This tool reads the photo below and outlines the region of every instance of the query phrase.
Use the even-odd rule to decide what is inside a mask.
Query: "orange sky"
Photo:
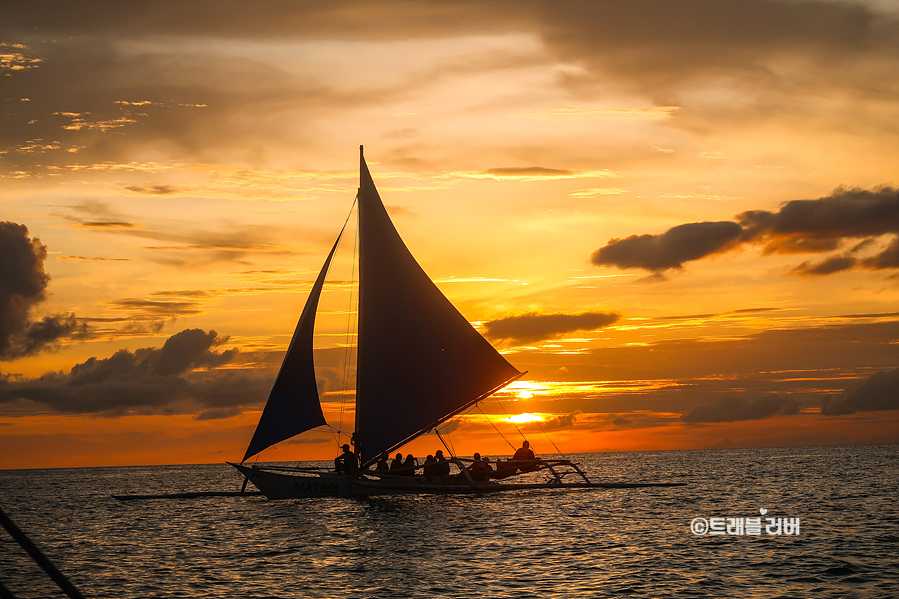
[[[885,2],[642,1],[576,3],[520,2],[512,15],[503,6],[471,1],[445,6],[388,1],[311,7],[278,3],[120,5],[94,1],[47,11],[22,5],[6,9],[0,28],[0,179],[0,387],[0,468],[215,462],[241,458],[312,281],[351,206],[358,180],[357,146],[364,143],[371,172],[399,232],[423,267],[464,315],[527,376],[520,385],[481,405],[514,444],[522,437],[504,417],[533,413],[563,452],[899,442],[899,203],[896,132],[899,115],[899,10]],[[353,247],[345,241],[335,262],[317,323],[320,379],[330,423],[339,426]],[[451,441],[460,454],[504,452],[509,448],[476,410],[452,426]],[[262,459],[325,459],[337,450],[329,433],[315,430],[263,454]],[[535,424],[522,424],[539,453],[555,451]],[[419,453],[438,448],[432,435],[410,449]],[[351,423],[352,402],[344,406],[343,430]]]

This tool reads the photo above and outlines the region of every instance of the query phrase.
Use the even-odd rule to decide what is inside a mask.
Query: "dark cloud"
[[[794,415],[799,413],[799,402],[795,399],[788,396],[774,395],[766,395],[754,399],[750,399],[736,395],[724,395],[709,403],[698,406],[689,412],[682,415],[681,419],[687,422],[698,423],[721,422],[728,422],[763,419],[777,414]]]
[[[830,256],[819,263],[803,262],[792,271],[801,275],[826,275],[858,268],[877,269],[899,268],[899,189],[885,186],[873,190],[838,188],[831,195],[813,200],[798,200],[787,202],[776,212],[762,210],[745,212],[737,215],[737,221],[691,223],[677,226],[659,235],[637,235],[622,239],[612,239],[590,257],[593,264],[623,268],[639,268],[658,274],[669,269],[681,269],[685,262],[704,258],[748,244],[762,244],[765,254],[819,253],[836,250],[851,240],[861,240],[844,253]],[[873,256],[860,258],[857,254],[873,246],[878,238],[886,235],[897,236],[886,249]]]
[[[582,413],[580,410],[575,410],[574,412],[557,416],[541,423],[534,423],[536,430],[549,431],[574,428],[576,422],[577,416]],[[531,428],[526,426],[525,428]]]
[[[485,336],[494,340],[508,340],[514,343],[526,343],[555,338],[571,332],[593,330],[611,325],[620,319],[620,315],[616,313],[587,312],[576,314],[547,314],[529,313],[490,321],[485,323]]]
[[[265,0],[250,5],[204,0],[189,3],[97,0],[76,5],[57,0],[12,3],[4,8],[0,39],[29,46],[10,53],[21,70],[10,72],[15,91],[10,97],[31,99],[8,104],[0,140],[10,150],[3,163],[21,169],[37,169],[56,162],[74,166],[140,158],[152,150],[208,162],[266,161],[277,154],[276,142],[311,145],[310,139],[278,118],[290,108],[301,112],[306,123],[338,108],[378,104],[388,98],[408,97],[409,88],[437,80],[458,65],[439,64],[416,73],[407,81],[374,85],[369,89],[340,89],[313,78],[295,78],[260,58],[241,57],[239,52],[216,53],[215,43],[336,40],[383,42],[522,34],[539,39],[546,55],[527,59],[581,66],[579,74],[558,75],[561,85],[623,87],[654,100],[658,106],[697,103],[696,84],[724,85],[741,91],[774,90],[773,98],[762,91],[746,102],[719,101],[717,110],[771,117],[771,105],[805,95],[818,99],[833,90],[858,97],[884,98],[895,97],[899,29],[894,18],[854,2],[750,0],[698,0],[570,1],[563,4],[532,0],[517,1],[513,12],[501,3],[466,1],[435,4],[399,0],[314,3]],[[687,122],[701,110],[685,109],[673,123]],[[465,68],[483,70],[485,65],[474,62]],[[266,115],[265,119],[243,117],[244,113]],[[30,151],[18,151],[28,139]],[[857,103],[845,101],[857,113]]]
[[[7,360],[33,354],[45,349],[52,349],[58,341],[64,338],[87,333],[85,325],[78,323],[73,314],[48,316],[36,321],[31,320],[31,310],[46,299],[46,291],[50,278],[42,267],[47,254],[47,249],[38,238],[29,238],[28,229],[23,225],[11,222],[0,222],[0,360]]]
[[[85,221],[77,223],[76,227],[90,229],[128,229],[138,228],[142,227],[139,223],[135,223],[123,221]]]
[[[56,257],[60,260],[73,261],[89,261],[98,262],[113,261],[128,262],[132,261],[131,259],[121,258],[92,257],[82,256],[58,255],[60,256]]]
[[[603,265],[616,266],[620,268],[641,268],[652,271],[659,271],[682,268],[684,262],[698,259],[726,251],[734,247],[743,230],[739,224],[731,222],[701,222],[681,225],[672,228],[660,235],[636,235],[623,239],[611,239],[606,246],[595,251],[591,257],[591,262],[598,266]]]
[[[27,400],[61,413],[78,413],[116,416],[135,411],[146,413],[169,413],[181,402],[191,402],[209,410],[232,408],[249,400],[255,403],[263,395],[270,381],[235,371],[212,373],[206,371],[233,361],[238,355],[238,349],[216,350],[228,337],[219,337],[215,331],[204,332],[198,329],[186,329],[168,338],[161,348],[142,348],[132,351],[121,349],[108,358],[91,358],[72,367],[68,373],[52,372],[35,379],[8,381],[0,385],[0,402],[5,403]],[[225,413],[212,411],[207,417]]]
[[[487,169],[484,173],[489,175],[508,176],[514,177],[518,176],[541,177],[553,177],[571,175],[577,172],[572,170],[548,168],[544,167],[533,166],[531,167],[508,167]]]
[[[825,243],[850,239],[866,238],[889,234],[899,234],[899,189],[886,186],[874,190],[838,188],[829,196],[813,200],[796,200],[785,203],[777,212],[763,211],[747,211],[736,216],[744,230],[743,237],[745,241],[766,241],[765,251],[769,253],[794,253],[798,251],[825,251],[833,248]],[[819,248],[813,245],[809,248],[793,245],[797,243],[811,243],[824,242]]]
[[[130,186],[126,186],[125,189],[134,193],[149,195],[167,195],[175,193],[179,191],[177,187],[166,185],[154,185],[150,187]]]
[[[127,310],[144,319],[167,319],[192,314],[199,314],[202,310],[202,302],[190,300],[178,301],[151,300],[136,298],[125,298],[108,303],[110,307],[117,310]]]
[[[888,371],[878,372],[840,394],[827,396],[822,401],[821,413],[827,415],[842,415],[860,412],[884,410],[899,410],[899,368]]]
[[[856,258],[849,256],[834,256],[815,264],[806,261],[795,268],[792,273],[802,275],[827,275],[852,269],[858,262]]]
[[[240,408],[233,407],[231,408],[219,408],[202,411],[194,416],[194,420],[201,421],[224,419],[240,415],[242,412]]]
[[[875,270],[884,269],[895,269],[899,268],[899,236],[887,248],[878,255],[868,258],[862,260],[864,267]]]
[[[584,63],[596,71],[610,73],[648,93],[663,94],[685,82],[724,73],[744,81],[765,81],[770,85],[787,85],[771,73],[769,65],[782,56],[802,57],[800,63],[808,69],[827,70],[852,57],[879,51],[885,54],[896,45],[895,22],[860,4],[823,2],[788,2],[777,0],[738,0],[724,3],[713,0],[685,0],[674,3],[657,0],[637,0],[623,3],[612,0],[591,2],[542,3],[542,30],[549,45],[563,58]]]

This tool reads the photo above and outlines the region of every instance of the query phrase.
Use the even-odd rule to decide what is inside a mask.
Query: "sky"
[[[464,316],[526,376],[444,429],[458,454],[508,454],[526,436],[538,453],[899,443],[899,6],[887,0],[693,0],[458,2],[135,1],[23,2],[4,3],[0,40],[0,469],[238,461],[249,441],[309,289],[352,206],[358,179],[359,144],[395,226],[424,269]],[[323,295],[316,331],[318,377],[325,415],[336,430],[352,432],[353,400],[353,227],[352,218]],[[262,452],[265,461],[331,458],[345,439],[321,428]],[[419,456],[441,447],[432,434],[409,446]]]

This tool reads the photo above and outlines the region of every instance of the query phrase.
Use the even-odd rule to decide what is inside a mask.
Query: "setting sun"
[[[527,413],[523,413],[521,414],[513,415],[508,418],[502,419],[504,420],[518,424],[524,423],[537,422],[542,422],[546,419],[542,416],[537,414]]]

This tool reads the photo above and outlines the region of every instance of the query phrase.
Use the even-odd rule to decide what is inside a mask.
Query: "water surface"
[[[405,496],[365,499],[330,498],[271,501],[257,496],[118,502],[111,495],[240,489],[241,477],[227,465],[213,465],[0,471],[0,505],[88,598],[209,597],[285,598],[428,597],[798,597],[899,597],[899,445],[875,446],[610,453],[571,456],[598,481],[687,481],[686,487],[664,488],[526,492],[477,496]],[[696,536],[689,527],[695,517],[758,517],[760,507],[768,510],[766,517],[800,517],[800,535],[746,535]],[[4,533],[0,537],[0,581],[17,596],[28,599],[62,595]]]

